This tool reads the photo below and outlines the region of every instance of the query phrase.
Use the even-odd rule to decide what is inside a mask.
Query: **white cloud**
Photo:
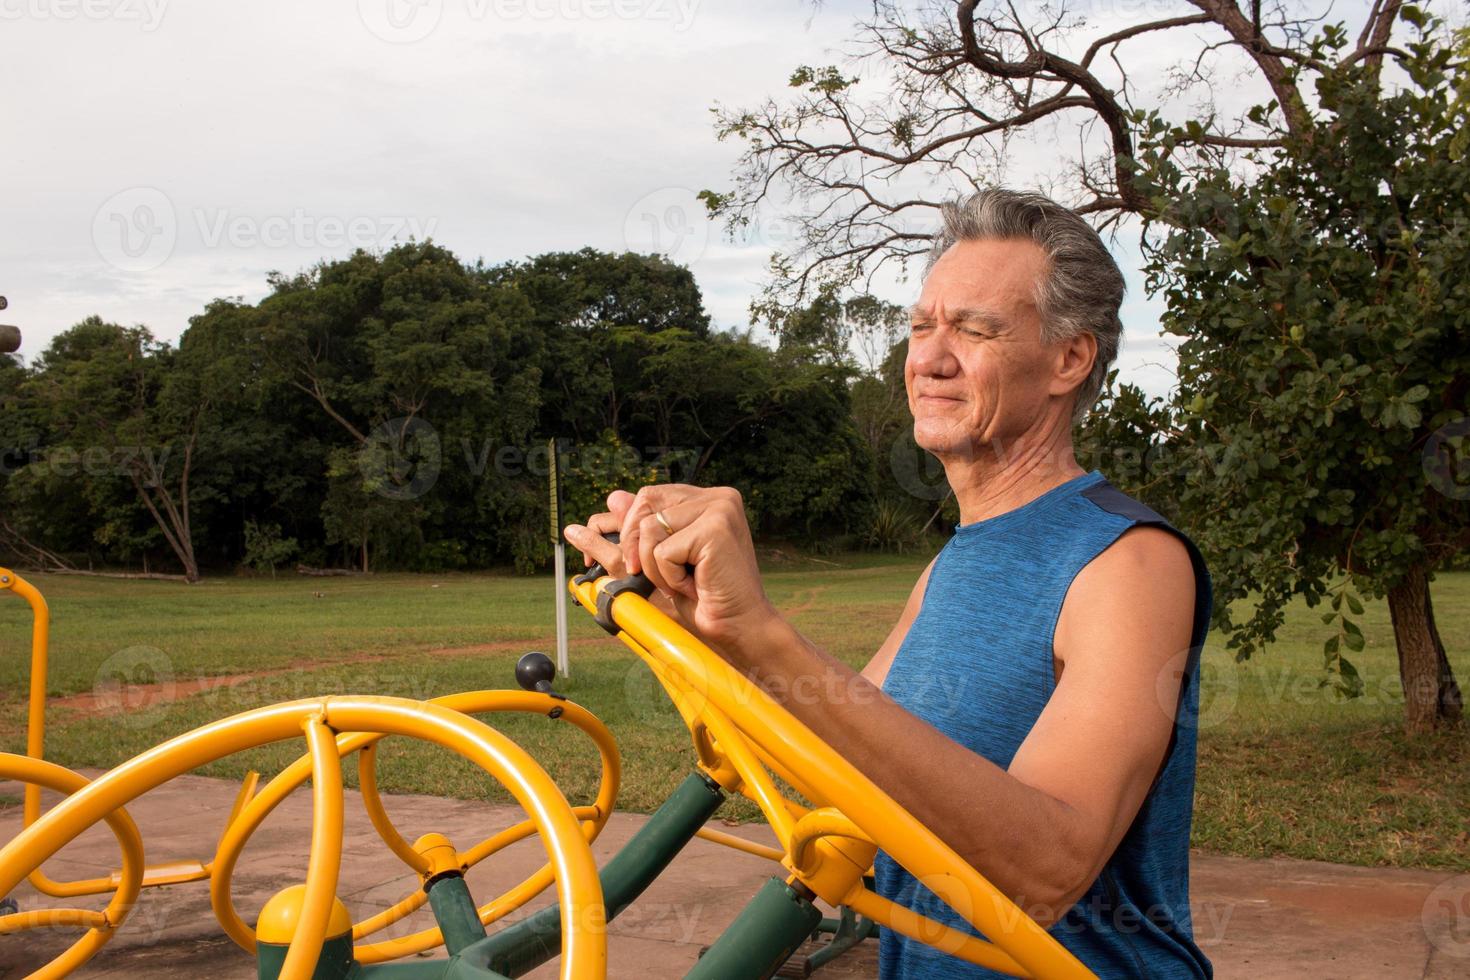
[[[655,228],[665,249],[692,266],[718,325],[741,326],[766,268],[768,246],[786,234],[777,215],[753,243],[729,243],[690,198],[698,189],[727,187],[739,146],[715,142],[709,108],[718,101],[739,106],[780,91],[795,64],[832,61],[862,4],[810,5],[784,0],[733,5],[704,0],[358,0],[330,5],[279,0],[246,4],[179,3],[157,0],[0,0],[7,43],[0,82],[11,95],[0,107],[6,149],[0,170],[8,195],[0,233],[0,290],[12,300],[5,319],[24,326],[28,355],[89,313],[148,327],[174,340],[208,301],[220,296],[261,297],[269,270],[293,271],[350,251],[352,244],[386,245],[411,232],[428,233],[466,259],[502,261],[553,249],[650,247]],[[1168,386],[1167,353],[1155,341],[1157,311],[1134,278],[1123,373],[1156,393]],[[889,282],[884,290],[906,302],[915,287]],[[94,16],[60,17],[69,4]]]

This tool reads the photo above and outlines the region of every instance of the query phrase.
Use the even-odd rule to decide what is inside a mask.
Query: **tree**
[[[614,254],[585,248],[575,252],[548,253],[488,270],[491,280],[511,286],[530,304],[531,328],[546,395],[541,404],[540,431],[588,441],[597,440],[605,429],[619,430],[629,401],[637,395],[639,338],[678,329],[699,340],[708,337],[710,321],[691,271],[658,255]]]
[[[767,302],[797,306],[823,291],[867,283],[879,270],[925,253],[941,200],[1003,181],[1023,138],[1043,140],[1059,166],[1028,180],[1114,231],[1140,227],[1149,250],[1151,282],[1169,301],[1168,325],[1181,335],[1181,384],[1166,410],[1170,426],[1160,460],[1186,464],[1154,490],[1175,495],[1217,574],[1216,621],[1242,658],[1272,638],[1288,597],[1335,603],[1324,651],[1339,689],[1353,694],[1357,676],[1344,654],[1361,645],[1355,590],[1390,598],[1411,731],[1459,723],[1461,699],[1433,621],[1428,585],[1437,559],[1464,546],[1464,504],[1440,495],[1422,479],[1422,455],[1466,409],[1463,267],[1467,202],[1454,134],[1465,126],[1465,58],[1452,55],[1449,31],[1400,0],[1376,0],[1356,31],[1281,3],[1192,0],[1193,12],[1096,28],[1064,1],[1040,7],[976,0],[924,7],[917,13],[881,0],[861,27],[857,58],[844,66],[800,67],[790,76],[794,97],[747,109],[717,108],[719,136],[745,142],[731,190],[704,192],[706,204],[735,228],[790,199],[802,205],[795,247],[773,259]],[[1134,412],[1136,434],[1159,425],[1158,407],[1121,397],[1113,410]],[[1144,84],[1140,71],[1162,49],[1180,53],[1160,84]],[[1230,602],[1260,595],[1250,620],[1232,619]],[[1143,471],[1139,480],[1159,485],[1159,473]]]
[[[113,508],[96,532],[102,538],[134,535],[134,547],[142,545],[130,511],[116,509],[117,495],[110,493],[110,479],[123,478],[180,564],[188,582],[200,579],[191,523],[194,503],[191,484],[200,436],[209,408],[209,390],[186,374],[172,370],[176,352],[156,341],[145,327],[126,328],[91,317],[55,338],[39,359],[35,375],[27,382],[33,398],[42,406],[58,448],[64,450],[87,489],[95,512]]]
[[[1410,731],[1458,724],[1464,704],[1435,621],[1429,586],[1435,569],[1470,545],[1470,516],[1458,487],[1438,481],[1432,467],[1446,440],[1462,440],[1470,401],[1470,296],[1463,279],[1470,260],[1470,179],[1451,147],[1467,120],[1453,108],[1456,62],[1423,20],[1424,31],[1398,60],[1409,79],[1400,89],[1385,94],[1365,66],[1353,63],[1320,78],[1313,122],[1298,134],[1282,133],[1282,146],[1258,153],[1258,179],[1244,184],[1226,170],[1188,174],[1161,154],[1141,170],[1170,225],[1151,241],[1147,271],[1168,302],[1165,328],[1180,337],[1179,443],[1186,456],[1180,501],[1210,543],[1222,600],[1262,593],[1250,620],[1224,622],[1241,657],[1274,636],[1287,597],[1299,592],[1311,605],[1330,595],[1325,658],[1343,693],[1356,694],[1361,681],[1347,655],[1364,647],[1354,590],[1388,599]]]
[[[415,566],[429,543],[456,539],[458,548],[483,546],[483,556],[508,552],[509,526],[488,521],[515,497],[496,470],[445,465],[450,450],[464,448],[466,458],[478,460],[480,447],[529,444],[540,407],[540,377],[528,301],[515,288],[432,243],[408,243],[377,256],[361,251],[344,260],[322,264],[296,277],[273,277],[274,292],[258,305],[257,324],[244,332],[263,368],[262,383],[293,392],[317,409],[317,433],[326,445],[322,516],[327,542],[352,548],[364,572],[370,567],[370,542],[376,537],[394,562]]]

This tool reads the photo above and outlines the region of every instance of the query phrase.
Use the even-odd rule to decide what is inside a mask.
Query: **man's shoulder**
[[[1081,491],[1080,496],[1096,507],[1106,512],[1136,523],[1148,525],[1168,525],[1169,522],[1156,511],[1121,490],[1104,478]]]

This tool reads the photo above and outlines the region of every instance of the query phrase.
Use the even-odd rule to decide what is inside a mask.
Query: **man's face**
[[[1032,297],[1047,267],[1044,253],[1032,241],[1021,239],[961,241],[945,252],[932,268],[912,312],[912,326],[904,372],[909,403],[915,422],[914,437],[919,446],[934,454],[971,456],[983,445],[1007,449],[1017,437],[1034,427],[1046,408],[1057,362],[1054,348],[1041,342],[1041,322]]]

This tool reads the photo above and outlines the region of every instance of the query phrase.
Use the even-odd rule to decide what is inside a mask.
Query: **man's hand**
[[[645,573],[664,596],[668,596],[681,621],[722,653],[748,667],[750,643],[778,616],[763,591],[751,536],[740,494],[732,488],[705,488],[672,484],[643,487],[636,495],[617,490],[608,497],[608,512],[590,517],[587,528],[572,524],[565,529],[567,539],[590,559],[599,561],[613,574]],[[616,529],[621,538],[615,546],[600,536]]]

